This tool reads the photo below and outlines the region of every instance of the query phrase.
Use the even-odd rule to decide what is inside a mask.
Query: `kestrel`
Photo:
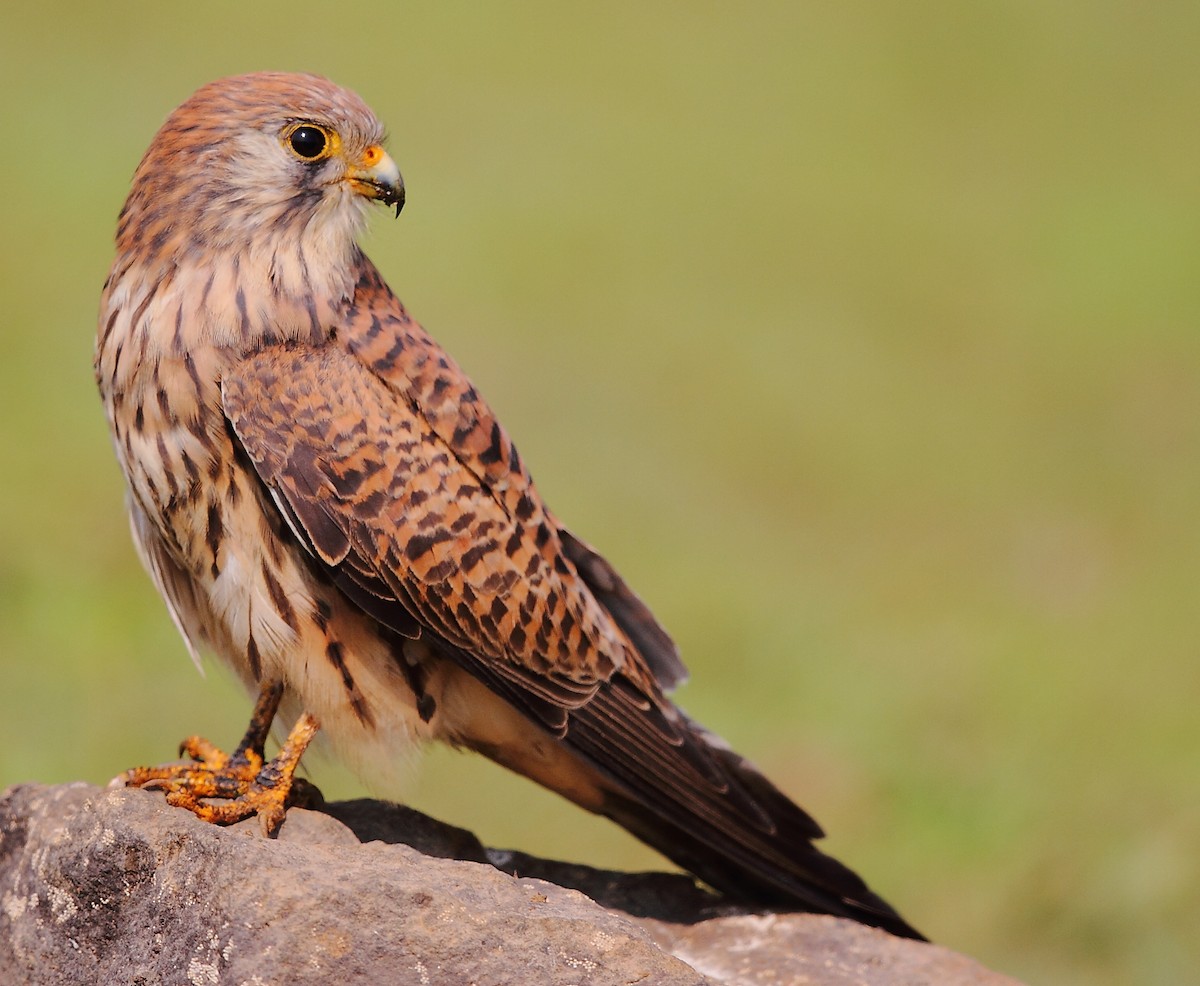
[[[170,801],[218,822],[257,812],[273,827],[294,795],[292,775],[307,743],[319,732],[345,762],[377,788],[395,780],[406,749],[430,739],[472,749],[617,822],[717,889],[758,904],[839,914],[910,938],[921,936],[851,870],[813,847],[821,828],[727,745],[692,721],[665,696],[686,674],[671,638],[606,560],[563,527],[544,504],[513,442],[461,369],[409,315],[356,243],[373,201],[401,208],[405,189],[376,117],[357,95],[315,75],[263,73],[219,80],[201,88],[167,118],[138,167],[117,227],[116,256],[101,302],[94,370],[126,483],[134,542],[194,658],[202,648],[216,653],[259,698],[248,735],[231,757],[197,737],[184,743],[195,765],[130,770],[127,782],[165,787]],[[263,742],[278,709],[298,721],[278,758],[264,765]]]

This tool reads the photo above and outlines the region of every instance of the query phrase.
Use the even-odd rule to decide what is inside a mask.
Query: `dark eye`
[[[300,157],[306,159],[315,159],[321,156],[326,147],[327,141],[326,135],[319,128],[307,126],[301,126],[292,131],[288,139],[291,149]]]

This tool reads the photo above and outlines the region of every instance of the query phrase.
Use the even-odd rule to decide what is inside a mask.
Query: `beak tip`
[[[356,192],[389,207],[394,205],[398,217],[405,201],[405,187],[400,171],[391,157],[378,145],[372,145],[365,153],[361,161],[348,167],[346,177]]]

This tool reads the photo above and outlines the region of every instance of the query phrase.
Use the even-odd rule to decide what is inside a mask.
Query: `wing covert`
[[[429,427],[504,508],[513,520],[534,526],[545,525],[557,539],[562,557],[569,561],[592,594],[641,655],[662,689],[670,691],[688,677],[674,642],[645,605],[603,557],[560,525],[544,507],[522,458],[496,416],[452,358],[416,323],[367,258],[362,257],[353,302],[346,315],[352,330],[345,334],[345,344],[371,372],[418,411]]]
[[[223,409],[246,455],[300,541],[332,579],[367,613],[406,637],[431,632],[450,653],[520,706],[536,705],[538,718],[583,704],[628,656],[623,636],[578,577],[551,527],[543,521],[534,526],[515,519],[416,410],[349,353],[335,346],[317,348],[277,346],[246,357],[222,380]],[[558,713],[550,715],[557,731],[564,721]]]

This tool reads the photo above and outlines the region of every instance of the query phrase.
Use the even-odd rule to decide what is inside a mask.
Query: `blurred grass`
[[[716,5],[406,4],[401,12],[335,14],[315,3],[108,6],[65,2],[0,12],[5,233],[0,246],[0,782],[105,779],[127,765],[164,756],[187,731],[233,740],[249,706],[222,673],[198,679],[132,550],[89,364],[96,304],[128,178],[162,117],[198,85],[219,75],[267,67],[317,70],[359,90],[388,124],[411,198],[400,223],[378,222],[367,249],[414,312],[467,367],[508,424],[556,511],[618,564],[678,637],[695,676],[682,704],[753,757],[827,825],[829,844],[934,938],[1034,983],[1185,982],[1200,962],[1200,814],[1196,570],[1200,549],[1200,338],[1196,5],[883,3]],[[602,864],[656,866],[654,856],[612,829],[472,758],[438,751],[415,770],[411,802],[503,844]],[[314,777],[334,796],[359,790],[333,766],[314,764]]]

